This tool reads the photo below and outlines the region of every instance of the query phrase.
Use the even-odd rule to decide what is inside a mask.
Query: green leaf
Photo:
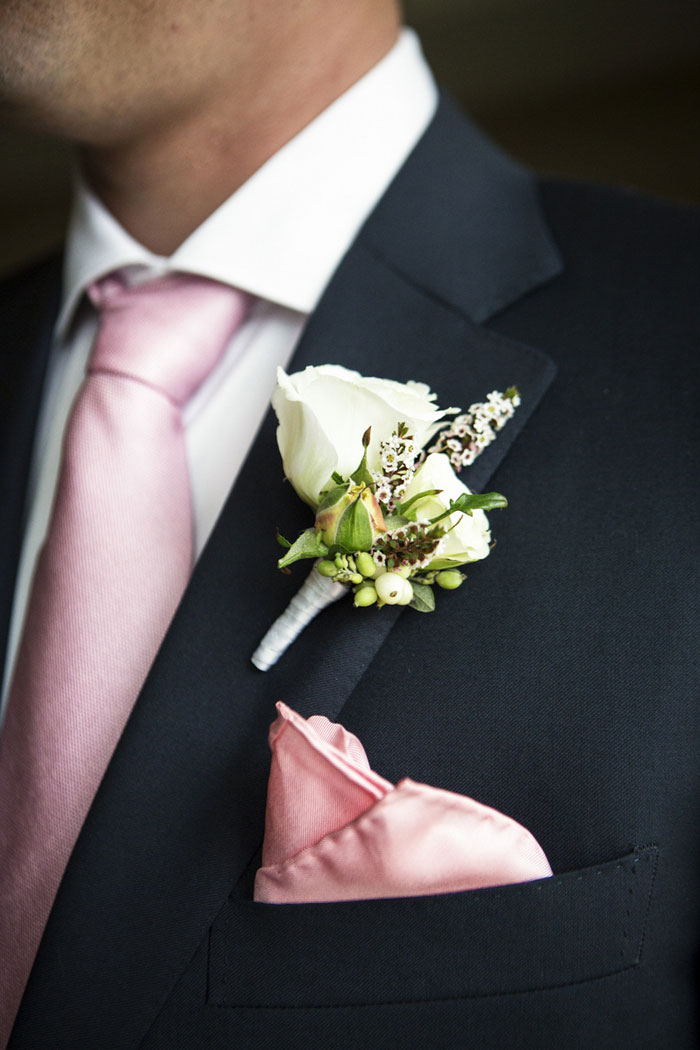
[[[407,511],[418,501],[425,498],[440,494],[444,490],[433,489],[426,490],[414,496],[405,503],[398,503],[396,509],[396,513],[400,515],[406,515]]]
[[[283,569],[299,560],[312,558],[325,557],[328,552],[328,547],[323,542],[315,528],[309,528],[302,533],[290,547],[288,553],[278,561],[278,568]]]
[[[292,546],[291,542],[286,539],[279,531],[277,531],[276,538],[278,543],[283,547],[288,549]]]
[[[333,487],[325,492],[317,509],[317,514],[333,506],[341,500],[347,493],[350,482],[344,482]]]
[[[507,507],[507,501],[505,497],[497,492],[481,494],[472,494],[464,493],[459,496],[457,500],[451,500],[449,508],[436,517],[429,519],[432,525],[456,512],[461,512],[471,515],[472,511],[477,509],[484,510],[489,510]]]
[[[341,474],[336,471],[334,471],[331,476],[333,481],[336,485],[341,485],[346,484],[346,481]]]
[[[443,570],[456,569],[468,563],[467,562],[454,557],[439,557],[430,561],[428,568],[430,572]]]
[[[348,552],[365,551],[369,550],[373,541],[373,531],[369,511],[359,497],[349,504],[341,516],[336,530],[335,537],[336,542]]]
[[[420,612],[432,612],[435,608],[435,597],[431,586],[420,584],[411,581],[411,585],[413,590],[413,597],[410,603],[410,607]]]
[[[405,525],[408,524],[408,519],[396,514],[384,515],[384,520],[387,531],[392,531]]]

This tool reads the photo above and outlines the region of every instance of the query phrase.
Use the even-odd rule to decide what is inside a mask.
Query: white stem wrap
[[[264,672],[274,665],[316,615],[337,600],[349,593],[349,588],[321,575],[314,566],[300,589],[290,602],[283,614],[272,624],[252,656],[251,661],[256,668]]]

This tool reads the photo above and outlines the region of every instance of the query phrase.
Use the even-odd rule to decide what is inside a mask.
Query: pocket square
[[[269,740],[272,753],[261,867],[255,877],[254,900],[265,903],[306,903],[430,895],[529,881],[553,874],[542,848],[529,831],[509,817],[466,796],[403,779],[395,786],[372,770],[361,742],[343,727],[320,715],[305,719],[282,703],[277,703],[278,717],[271,727]]]

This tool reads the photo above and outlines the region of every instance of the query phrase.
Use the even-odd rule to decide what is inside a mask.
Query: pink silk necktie
[[[193,563],[192,513],[181,410],[220,358],[246,311],[249,297],[231,287],[199,277],[173,273],[130,288],[119,272],[92,285],[89,296],[100,312],[100,327],[84,383],[67,429],[60,476],[48,537],[39,557],[0,741],[0,1047],[6,1043],[58,886],[88,810],[141,687],[187,583]]]

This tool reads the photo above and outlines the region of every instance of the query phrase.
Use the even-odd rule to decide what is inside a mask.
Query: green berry
[[[321,560],[317,566],[318,572],[325,577],[331,577],[335,576],[337,569],[335,564],[333,561],[325,560]]]
[[[369,553],[365,552],[360,552],[356,557],[356,567],[358,572],[364,577],[373,577],[375,572],[375,564],[373,559]]]
[[[436,582],[442,589],[451,590],[458,588],[462,583],[465,577],[462,573],[456,570],[444,570],[439,572],[436,578]]]
[[[373,584],[366,582],[358,587],[354,596],[354,606],[363,608],[371,606],[377,602],[377,593]]]

